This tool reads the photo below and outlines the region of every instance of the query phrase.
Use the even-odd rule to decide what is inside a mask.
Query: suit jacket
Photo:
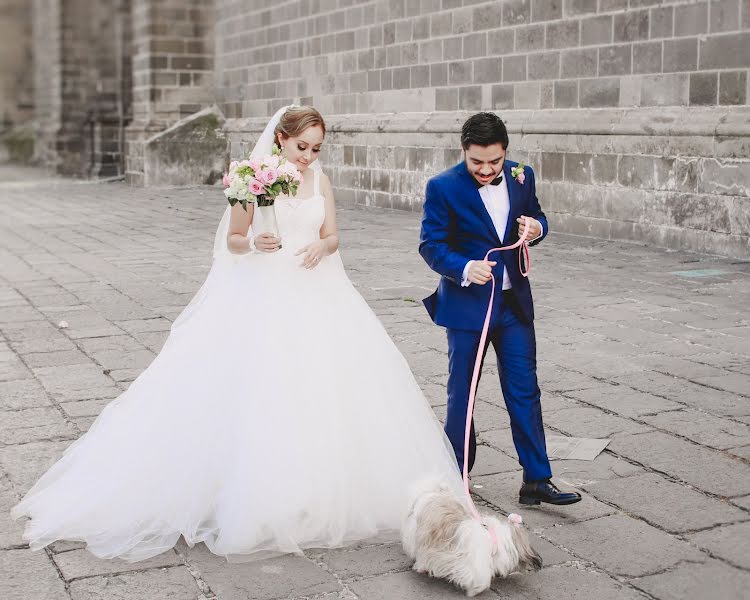
[[[423,301],[434,323],[448,328],[481,331],[491,290],[491,284],[460,286],[464,268],[468,260],[482,260],[489,249],[514,243],[518,238],[516,219],[522,215],[531,216],[539,221],[543,228],[542,236],[528,245],[538,244],[548,234],[548,223],[536,196],[534,172],[529,166],[524,168],[525,181],[522,185],[511,176],[511,169],[519,163],[506,160],[502,169],[508,188],[510,207],[506,229],[501,240],[485,207],[474,179],[463,162],[431,178],[427,183],[422,222],[419,251],[429,266],[442,276],[436,292]],[[534,317],[533,302],[529,280],[521,275],[519,264],[520,247],[510,251],[495,252],[489,259],[499,262],[493,269],[496,285],[496,304],[503,302],[502,286],[504,265],[507,269],[512,286],[512,307],[523,321],[530,323]]]

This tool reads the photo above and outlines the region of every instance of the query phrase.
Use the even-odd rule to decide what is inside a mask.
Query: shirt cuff
[[[466,263],[466,264],[463,270],[462,278],[461,282],[461,286],[464,287],[471,285],[471,283],[468,279],[468,273],[470,266],[470,265],[475,261],[471,260]]]

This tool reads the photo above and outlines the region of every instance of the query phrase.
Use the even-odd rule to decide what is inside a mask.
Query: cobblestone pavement
[[[481,445],[473,483],[486,509],[521,512],[546,563],[542,571],[496,582],[481,598],[727,599],[745,597],[750,581],[750,263],[553,234],[533,252],[540,376],[545,421],[550,434],[612,438],[609,447],[593,462],[553,461],[557,481],[580,489],[584,501],[566,508],[518,508],[516,497],[521,478],[492,360],[488,360],[477,409]],[[59,542],[44,551],[32,552],[21,542],[21,523],[10,522],[7,510],[88,426],[109,400],[117,395],[150,363],[165,339],[170,323],[198,288],[209,268],[212,238],[223,204],[217,188],[135,189],[120,183],[77,183],[6,167],[0,169],[0,487],[0,596],[3,600],[112,599],[285,598],[438,599],[463,597],[450,586],[413,574],[397,544],[378,544],[243,564],[228,564],[199,545],[190,550],[184,543],[156,558],[138,564],[98,560],[75,543]],[[405,354],[439,417],[444,413],[447,360],[444,333],[430,323],[418,300],[432,291],[436,280],[417,254],[418,215],[341,209],[342,254],[351,277]]]

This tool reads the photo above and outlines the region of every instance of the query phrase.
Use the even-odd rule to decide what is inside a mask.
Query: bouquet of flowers
[[[224,193],[232,207],[239,202],[246,212],[248,202],[257,203],[258,207],[266,207],[270,209],[261,212],[269,232],[279,235],[273,210],[274,201],[279,194],[296,195],[298,188],[302,181],[302,175],[294,164],[282,157],[278,148],[274,146],[272,154],[264,157],[230,162],[229,171],[223,176]]]

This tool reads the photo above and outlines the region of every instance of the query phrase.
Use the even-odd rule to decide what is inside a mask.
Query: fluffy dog
[[[418,572],[445,579],[465,590],[468,596],[474,596],[488,589],[494,576],[506,577],[522,567],[540,569],[542,565],[542,559],[531,546],[520,515],[512,514],[506,519],[501,520],[484,514],[481,522],[472,516],[467,507],[446,485],[428,484],[416,493],[402,531],[402,544],[407,555],[415,561],[413,569]]]

